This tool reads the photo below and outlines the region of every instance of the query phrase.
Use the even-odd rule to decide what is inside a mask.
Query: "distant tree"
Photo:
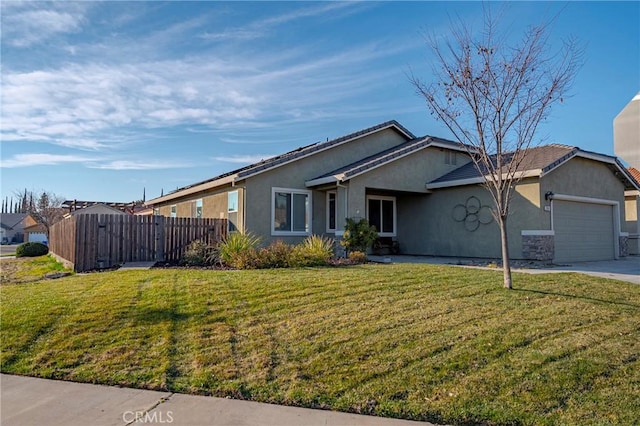
[[[19,201],[16,205],[20,204],[21,208],[20,213],[26,213],[31,215],[38,223],[43,225],[48,239],[50,227],[54,224],[62,219],[64,214],[64,210],[61,206],[64,201],[63,197],[59,196],[52,192],[43,190],[39,192],[29,191],[25,189],[24,192],[18,192]]]
[[[550,52],[549,39],[549,23],[530,27],[518,45],[508,45],[504,35],[498,33],[496,20],[485,10],[482,33],[472,33],[470,26],[462,22],[451,25],[451,38],[443,39],[435,35],[428,37],[428,44],[435,56],[435,82],[428,84],[412,75],[408,78],[425,101],[432,115],[445,124],[455,137],[467,150],[493,199],[493,214],[499,226],[505,288],[512,288],[510,261],[508,250],[507,225],[510,204],[515,186],[523,176],[519,168],[535,138],[539,124],[549,115],[551,106],[563,100],[581,64],[582,49],[571,39],[557,52]]]

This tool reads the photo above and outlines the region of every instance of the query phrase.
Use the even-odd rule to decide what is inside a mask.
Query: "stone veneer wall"
[[[625,257],[629,255],[629,239],[628,235],[620,235],[619,238],[619,256],[621,257]]]
[[[551,261],[554,257],[554,235],[522,235],[522,254],[524,259],[543,261]]]

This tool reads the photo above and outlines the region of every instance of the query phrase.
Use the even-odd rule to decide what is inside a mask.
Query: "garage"
[[[46,242],[47,240],[46,233],[33,232],[29,232],[28,235],[28,241],[31,242]]]
[[[616,211],[614,203],[603,200],[592,202],[569,200],[553,199],[553,218],[555,263],[560,263],[586,261],[609,260],[616,258],[615,217]]]

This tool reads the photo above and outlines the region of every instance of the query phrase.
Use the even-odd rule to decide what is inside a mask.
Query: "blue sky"
[[[450,19],[459,18],[480,30],[482,4],[477,2],[230,2],[1,2],[2,47],[1,116],[1,199],[21,189],[52,191],[68,199],[128,202],[142,197],[144,187],[148,198],[307,144],[336,137],[395,118],[416,135],[451,136],[442,123],[434,121],[406,77],[409,71],[431,82],[432,58],[424,42],[424,32],[447,36]],[[493,10],[502,10],[502,24],[517,39],[528,25],[545,22],[560,13],[551,30],[554,44],[572,35],[585,46],[585,63],[578,75],[569,98],[555,108],[539,134],[542,139],[613,155],[612,119],[640,89],[640,2],[516,2],[505,5],[490,3]]]

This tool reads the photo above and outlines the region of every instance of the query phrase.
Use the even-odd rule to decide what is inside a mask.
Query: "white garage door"
[[[614,209],[612,205],[596,204],[559,200],[554,200],[553,212],[555,237],[554,236],[555,254],[554,262],[559,263],[581,261],[610,260],[615,258],[614,239]]]
[[[46,233],[29,233],[28,236],[29,234],[28,238],[29,242],[43,242],[47,240],[46,235]]]

